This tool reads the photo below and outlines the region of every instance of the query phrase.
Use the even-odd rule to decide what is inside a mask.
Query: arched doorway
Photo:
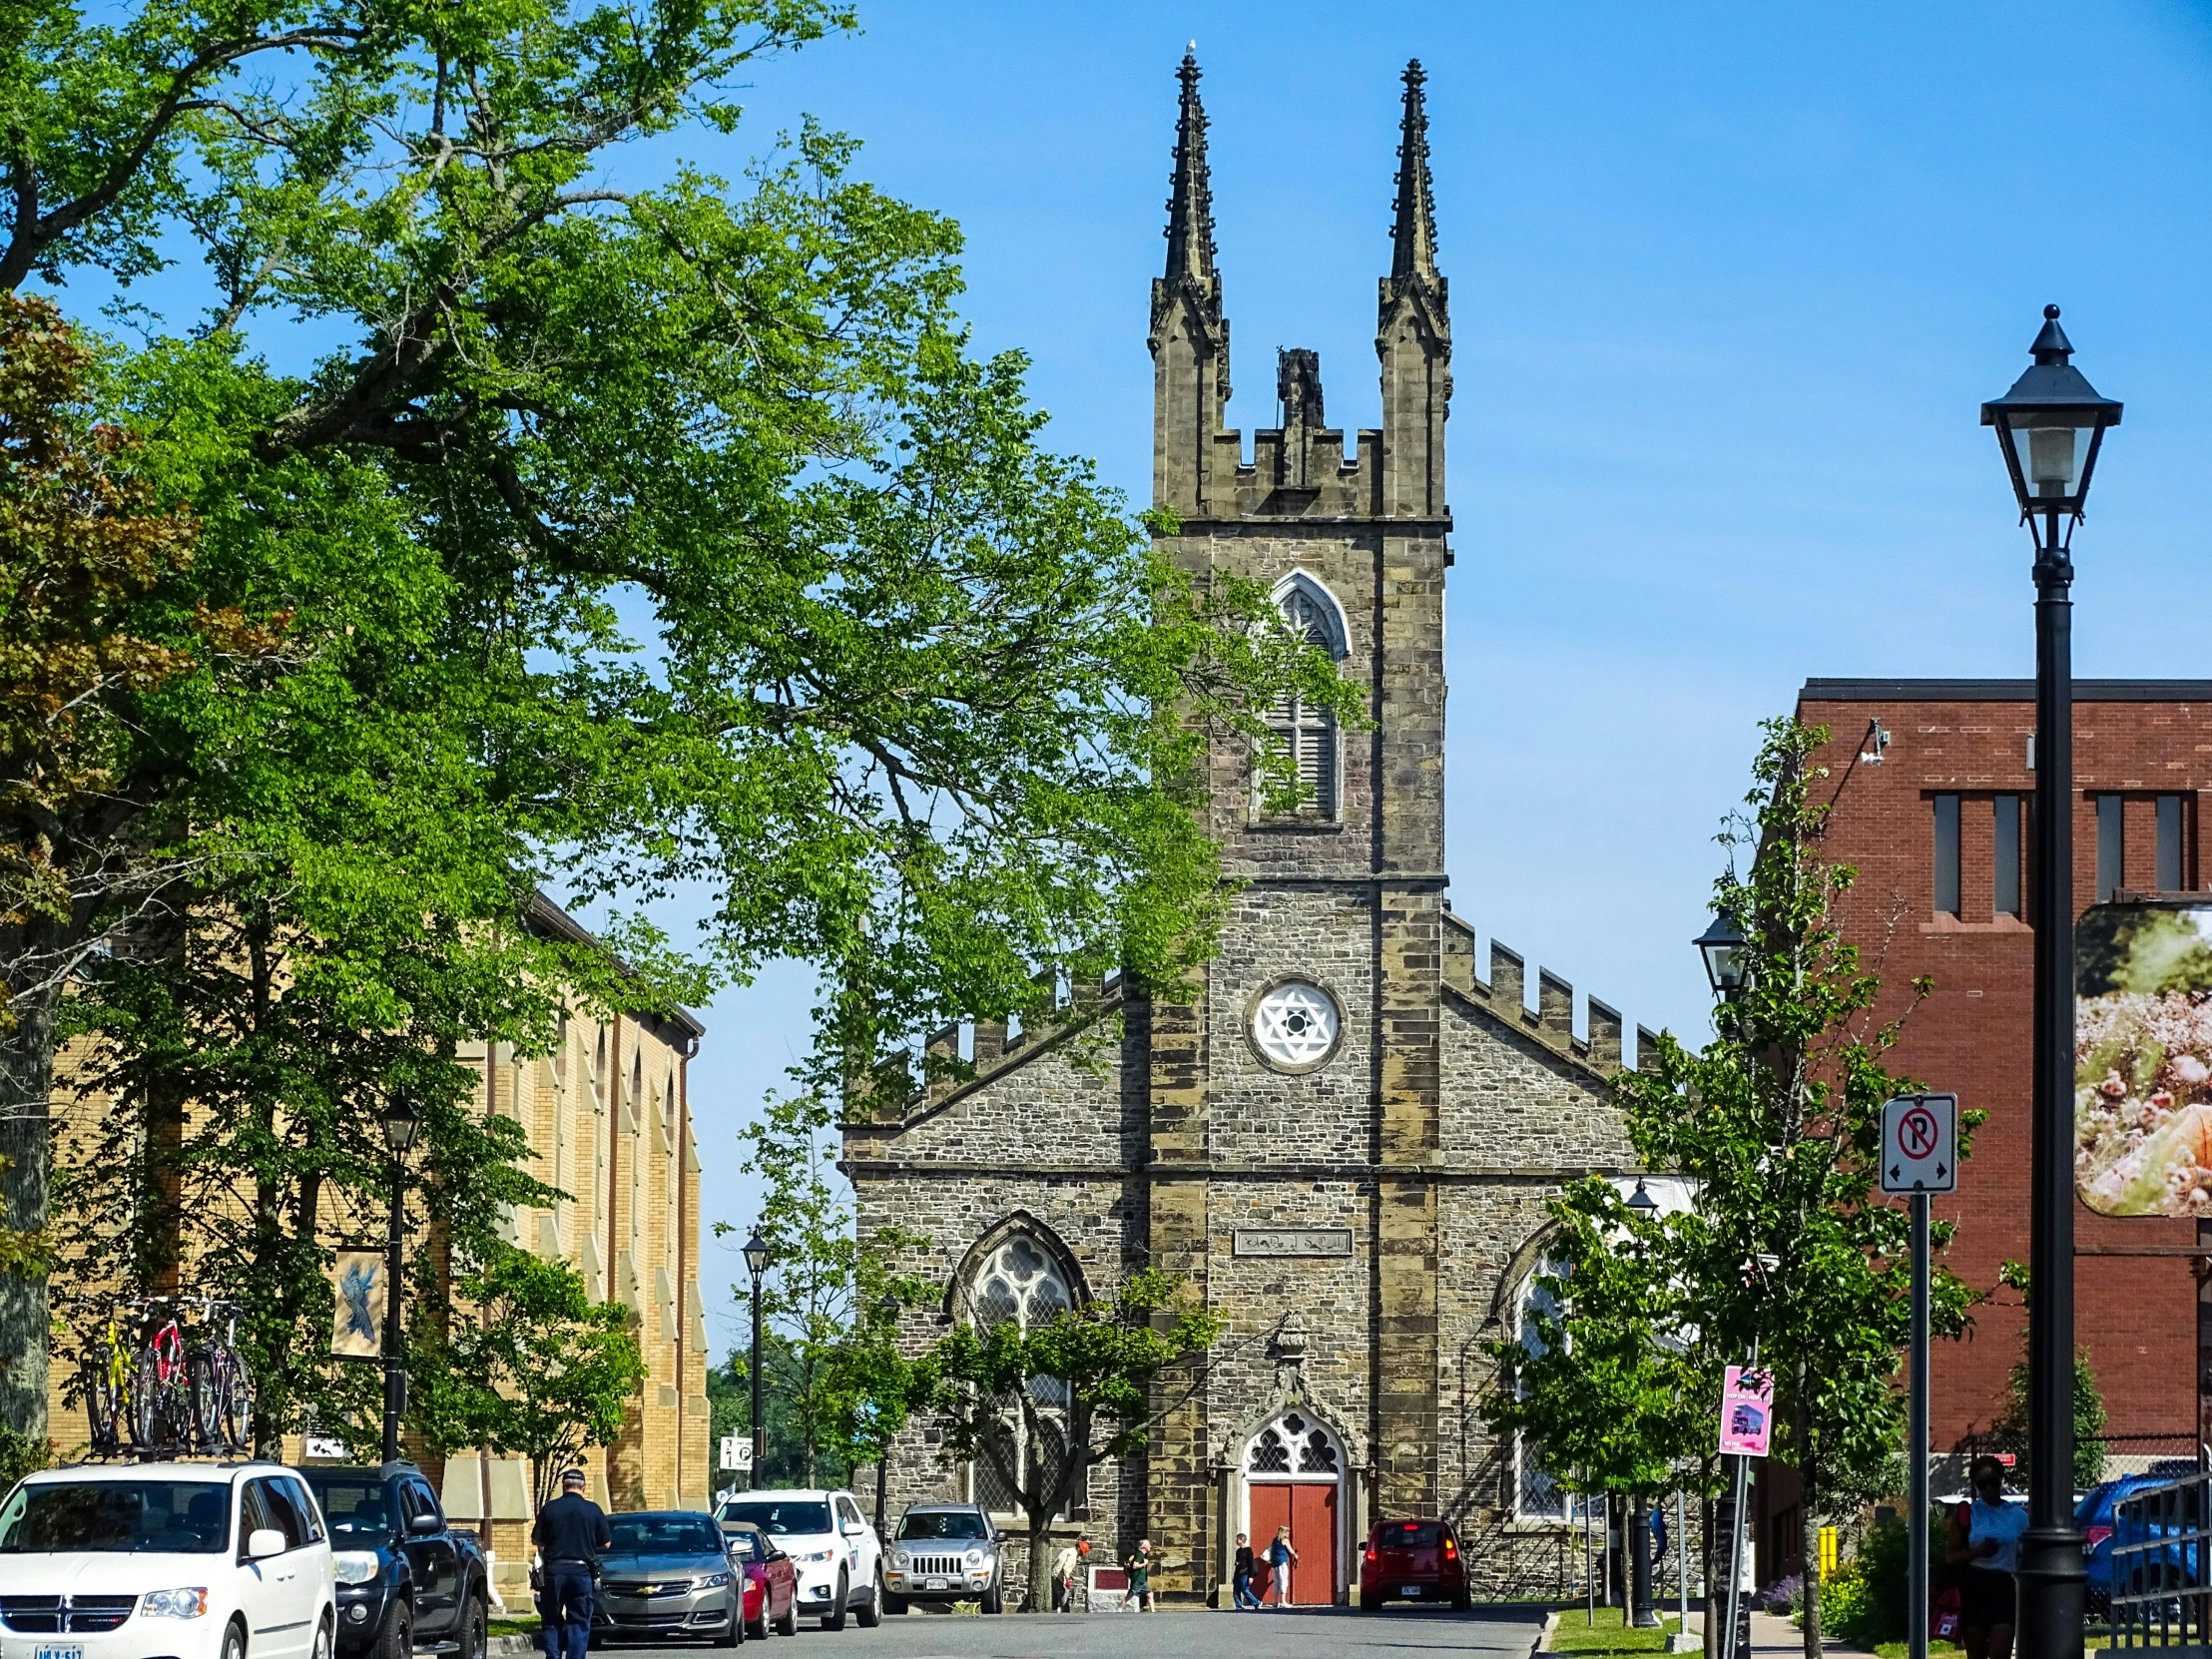
[[[1243,1458],[1246,1531],[1260,1559],[1280,1526],[1288,1526],[1299,1558],[1293,1570],[1291,1601],[1296,1605],[1333,1605],[1344,1586],[1343,1565],[1348,1553],[1343,1534],[1347,1519],[1344,1485],[1348,1461],[1338,1437],[1310,1411],[1294,1407],[1275,1418],[1247,1441]],[[1275,1592],[1270,1584],[1267,1598],[1272,1605]]]

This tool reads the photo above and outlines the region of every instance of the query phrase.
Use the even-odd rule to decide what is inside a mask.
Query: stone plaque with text
[[[1353,1234],[1350,1228],[1301,1228],[1245,1229],[1234,1230],[1233,1254],[1238,1257],[1307,1258],[1350,1258],[1353,1254]]]

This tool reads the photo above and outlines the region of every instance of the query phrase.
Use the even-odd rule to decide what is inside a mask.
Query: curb
[[[510,1634],[488,1638],[486,1645],[486,1659],[524,1659],[528,1655],[542,1652],[541,1643],[536,1639],[526,1635]]]
[[[1559,1611],[1555,1608],[1546,1617],[1531,1653],[1547,1653],[1552,1651],[1551,1641],[1559,1619]]]

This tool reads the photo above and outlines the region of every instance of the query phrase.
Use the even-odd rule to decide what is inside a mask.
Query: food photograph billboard
[[[2152,899],[2097,904],[2083,914],[2076,933],[2076,1187],[2085,1205],[2110,1216],[2212,1217],[2212,899]]]

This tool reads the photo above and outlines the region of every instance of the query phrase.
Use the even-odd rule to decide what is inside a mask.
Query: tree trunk
[[[9,1162],[0,1172],[0,1229],[23,1234],[41,1234],[48,1224],[50,1102],[53,1084],[54,1042],[61,987],[57,985],[10,998],[3,1007],[14,1025],[0,1032],[0,1155]],[[0,1269],[0,1424],[40,1441],[47,1438],[50,1331],[48,1286],[44,1276]]]
[[[1821,1659],[1822,1651],[1818,1497],[1815,1473],[1816,1451],[1812,1444],[1809,1406],[1799,1404],[1796,1433],[1800,1462],[1800,1483],[1801,1551],[1805,1564],[1803,1575],[1803,1636],[1806,1659]],[[1799,1399],[1804,1402],[1809,1380],[1801,1368]]]
[[[1033,1509],[1029,1511],[1028,1544],[1029,1548],[1027,1604],[1023,1611],[1029,1613],[1050,1612],[1052,1605],[1049,1585],[1050,1565],[1048,1554],[1050,1515]]]
[[[1715,1503],[1708,1494],[1700,1499],[1702,1581],[1705,1588],[1702,1628],[1705,1659],[1719,1659],[1722,1649],[1719,1631],[1723,1614],[1722,1599],[1717,1590]]]

